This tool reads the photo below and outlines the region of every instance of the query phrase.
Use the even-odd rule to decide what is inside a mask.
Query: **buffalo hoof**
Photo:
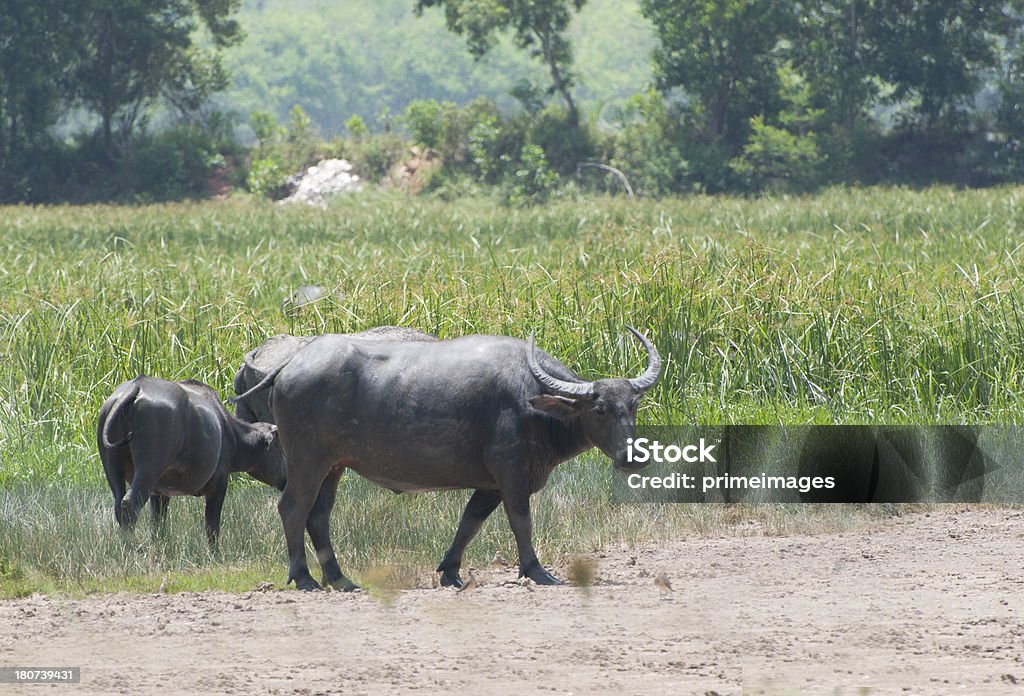
[[[454,571],[450,570],[443,570],[440,580],[440,585],[443,587],[451,587],[460,588],[463,586],[463,582],[457,570]]]
[[[322,589],[319,583],[316,582],[312,577],[307,574],[306,576],[302,577],[294,578],[296,587],[296,589],[303,591],[318,591]]]
[[[563,583],[544,569],[536,559],[528,566],[520,570],[520,577],[526,576],[538,585],[561,585]]]
[[[343,575],[342,577],[327,583],[332,589],[345,592],[350,592],[361,589],[358,585]]]

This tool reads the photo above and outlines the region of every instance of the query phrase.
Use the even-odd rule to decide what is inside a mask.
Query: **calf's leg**
[[[437,568],[437,572],[442,573],[440,581],[441,585],[459,587],[463,584],[459,572],[465,547],[477,534],[485,521],[501,502],[501,494],[497,491],[476,489],[470,498],[461,517],[453,542]]]
[[[150,495],[149,502],[152,524],[154,531],[159,531],[164,528],[167,519],[170,497],[158,494]]]
[[[222,480],[217,482],[216,487],[206,496],[205,513],[205,531],[211,550],[215,550],[219,534],[221,519],[221,515],[227,488],[227,477],[225,476]]]

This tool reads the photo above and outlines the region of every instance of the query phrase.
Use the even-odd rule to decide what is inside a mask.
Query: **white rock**
[[[339,194],[358,191],[362,188],[358,175],[351,174],[352,166],[347,160],[331,159],[321,161],[309,168],[301,178],[293,194],[278,203],[282,204],[301,203],[326,208],[329,199]]]

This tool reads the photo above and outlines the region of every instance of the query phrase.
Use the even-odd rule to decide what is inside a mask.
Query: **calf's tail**
[[[126,444],[132,439],[133,433],[129,430],[125,437],[115,442],[111,442],[110,437],[110,432],[111,424],[120,414],[123,409],[129,402],[133,402],[139,393],[140,388],[137,382],[133,382],[129,390],[116,401],[107,416],[102,432],[103,445],[108,448],[112,448],[122,446]]]

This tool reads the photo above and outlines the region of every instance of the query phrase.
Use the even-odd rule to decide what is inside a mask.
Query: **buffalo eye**
[[[606,413],[606,405],[602,402],[597,402],[593,408],[594,412],[598,414],[598,415],[602,415]]]

